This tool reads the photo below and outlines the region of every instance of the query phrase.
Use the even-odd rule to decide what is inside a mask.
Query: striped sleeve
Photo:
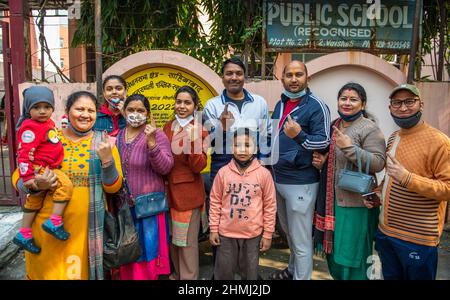
[[[319,150],[327,148],[330,142],[330,127],[331,119],[329,109],[324,102],[318,99],[311,95],[310,99],[314,101],[319,105],[319,109],[316,109],[311,116],[310,123],[310,134],[305,133],[303,130],[293,139],[307,150]]]

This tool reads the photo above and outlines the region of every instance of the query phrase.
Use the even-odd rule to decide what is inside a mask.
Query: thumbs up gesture
[[[297,122],[292,119],[290,115],[287,116],[287,120],[285,123],[283,128],[284,132],[287,136],[291,138],[295,138],[302,130],[301,126]]]
[[[156,131],[157,127],[155,121],[155,120],[152,115],[151,120],[151,124],[147,124],[145,128],[144,132],[146,136],[146,141],[149,148],[151,151],[156,145]]]
[[[352,146],[353,145],[353,141],[352,140],[349,136],[345,134],[341,131],[335,126],[333,126],[334,131],[336,132],[335,137],[335,142],[336,146],[340,149]]]
[[[109,140],[109,137],[106,131],[102,131],[102,138],[99,146],[96,151],[101,161],[103,166],[107,165],[112,162],[112,149],[111,144]]]
[[[230,112],[228,110],[228,104],[226,104],[224,110],[220,116],[219,119],[222,125],[222,127],[224,131],[228,131],[230,127],[234,124],[234,115]]]
[[[387,158],[388,156],[386,170],[387,174],[396,180],[396,181],[401,182],[405,173],[405,172],[409,172],[393,157],[392,157],[390,153],[387,153]]]

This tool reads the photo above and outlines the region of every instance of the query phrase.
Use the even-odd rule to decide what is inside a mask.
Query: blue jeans
[[[378,229],[375,236],[375,248],[378,252],[379,256],[381,260],[383,276],[385,280],[435,280],[437,271],[437,260],[438,258],[437,247],[427,246],[416,244],[385,235]]]

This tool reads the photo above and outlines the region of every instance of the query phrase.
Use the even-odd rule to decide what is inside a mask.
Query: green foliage
[[[198,7],[196,1],[185,1],[167,0],[163,1],[151,0],[111,0],[102,2],[102,10],[101,14],[102,24],[103,61],[106,68],[120,59],[133,53],[151,49],[180,49],[184,53],[196,57],[203,56],[202,49],[206,44],[206,39],[198,15]],[[94,1],[83,1],[81,16],[72,46],[83,44],[93,46],[95,41],[94,20]]]
[[[450,2],[448,1],[442,1],[442,5],[446,6],[446,16],[444,20],[441,20],[440,12],[442,8],[438,0],[424,0],[423,3],[422,36],[421,43],[422,57],[427,54],[431,54],[433,62],[436,64],[438,59],[437,54],[440,42],[442,42],[444,46],[444,60],[447,67],[447,72],[450,76]],[[444,30],[444,41],[439,41],[439,32],[441,23],[445,23]]]
[[[262,5],[262,0],[188,0],[184,1],[170,0],[161,1],[153,0],[109,0],[102,2],[102,25],[103,59],[105,68],[124,57],[140,51],[155,49],[175,50],[189,55],[202,61],[218,72],[224,57],[231,51],[237,54],[242,53],[246,45],[254,51],[261,51]],[[94,1],[83,1],[81,15],[72,45],[76,46],[82,44],[93,46],[95,41],[94,18]],[[209,16],[212,24],[210,36],[207,37],[199,20],[200,10],[201,6]]]

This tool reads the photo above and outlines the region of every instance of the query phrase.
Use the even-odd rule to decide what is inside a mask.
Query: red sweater
[[[206,130],[202,130],[202,138],[192,142],[190,147],[185,148],[183,141],[186,137],[186,132],[183,131],[175,134],[172,130],[172,125],[177,120],[173,120],[166,123],[163,129],[171,143],[172,151],[176,149],[176,153],[172,153],[174,158],[174,165],[168,177],[167,175],[169,207],[174,208],[179,211],[185,211],[201,207],[205,201],[205,193],[204,184],[200,173],[207,165],[207,156],[203,148],[203,143],[208,133]],[[190,154],[181,153],[181,149],[191,150]],[[194,124],[193,120],[190,124]]]
[[[33,165],[39,165],[43,167],[47,166],[52,169],[60,166],[64,156],[64,151],[55,127],[55,123],[50,119],[43,123],[31,119],[27,119],[22,124],[18,132],[19,149],[18,154],[19,172],[22,179],[26,181],[34,178],[34,174]],[[35,160],[30,161],[29,153],[34,148],[35,150],[33,155]]]

